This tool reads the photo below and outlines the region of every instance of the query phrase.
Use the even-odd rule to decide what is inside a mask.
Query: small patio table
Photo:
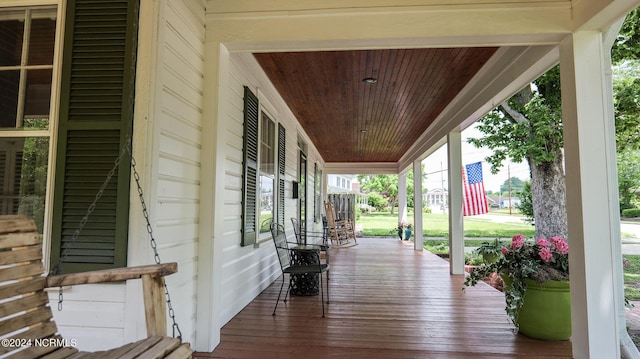
[[[319,294],[319,273],[305,273],[303,274],[292,274],[290,277],[290,281],[291,287],[290,294],[298,296],[313,296]],[[291,262],[292,266],[299,265],[306,265],[319,264],[320,252],[320,247],[316,245],[301,245],[293,248]]]

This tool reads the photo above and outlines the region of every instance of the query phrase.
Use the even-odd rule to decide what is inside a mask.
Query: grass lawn
[[[464,217],[464,229],[465,237],[484,238],[500,238],[507,239],[517,234],[521,233],[528,237],[534,236],[534,227],[526,223],[497,223],[490,220],[470,217]],[[361,215],[357,222],[363,226],[363,232],[364,236],[396,236],[397,220],[397,214],[392,215],[388,213],[377,213],[373,214]],[[448,216],[443,214],[423,214],[423,235],[426,237],[448,237]],[[409,218],[413,217],[413,213],[409,213]]]
[[[640,255],[623,255],[624,261],[624,267],[623,269],[624,275],[625,297],[629,300],[636,301],[640,300]]]

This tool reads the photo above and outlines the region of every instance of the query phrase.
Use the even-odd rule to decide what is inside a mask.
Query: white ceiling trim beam
[[[555,44],[573,29],[572,10],[569,2],[543,2],[539,1],[484,4],[474,3],[402,7],[362,7],[357,9],[313,8],[306,10],[299,7],[294,11],[254,11],[258,4],[252,4],[252,8],[238,5],[232,13],[207,13],[207,41],[223,42],[230,51],[279,51],[333,49],[445,46],[458,46],[544,44]],[[210,10],[233,6],[224,1],[222,7],[219,1],[211,2]]]
[[[324,165],[324,173],[327,174],[399,174],[398,162],[326,162]]]

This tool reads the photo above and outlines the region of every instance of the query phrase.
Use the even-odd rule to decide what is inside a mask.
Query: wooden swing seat
[[[15,358],[191,358],[192,351],[188,343],[180,343],[179,339],[167,337],[166,307],[164,289],[164,276],[177,272],[177,263],[172,263],[96,271],[45,277],[42,261],[42,245],[34,222],[21,216],[0,216],[0,343],[0,357]],[[73,341],[63,339],[59,334],[53,318],[45,288],[74,285],[125,281],[131,279],[142,279],[147,332],[148,338],[107,351],[91,352],[81,352],[73,347]]]

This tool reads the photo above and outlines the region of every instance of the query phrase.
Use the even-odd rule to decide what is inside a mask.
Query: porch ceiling
[[[467,48],[438,48],[289,52],[255,53],[255,57],[269,78],[288,105],[326,162],[398,162],[411,147],[497,50],[497,47],[471,47]],[[375,83],[365,82],[367,78],[375,79]]]

